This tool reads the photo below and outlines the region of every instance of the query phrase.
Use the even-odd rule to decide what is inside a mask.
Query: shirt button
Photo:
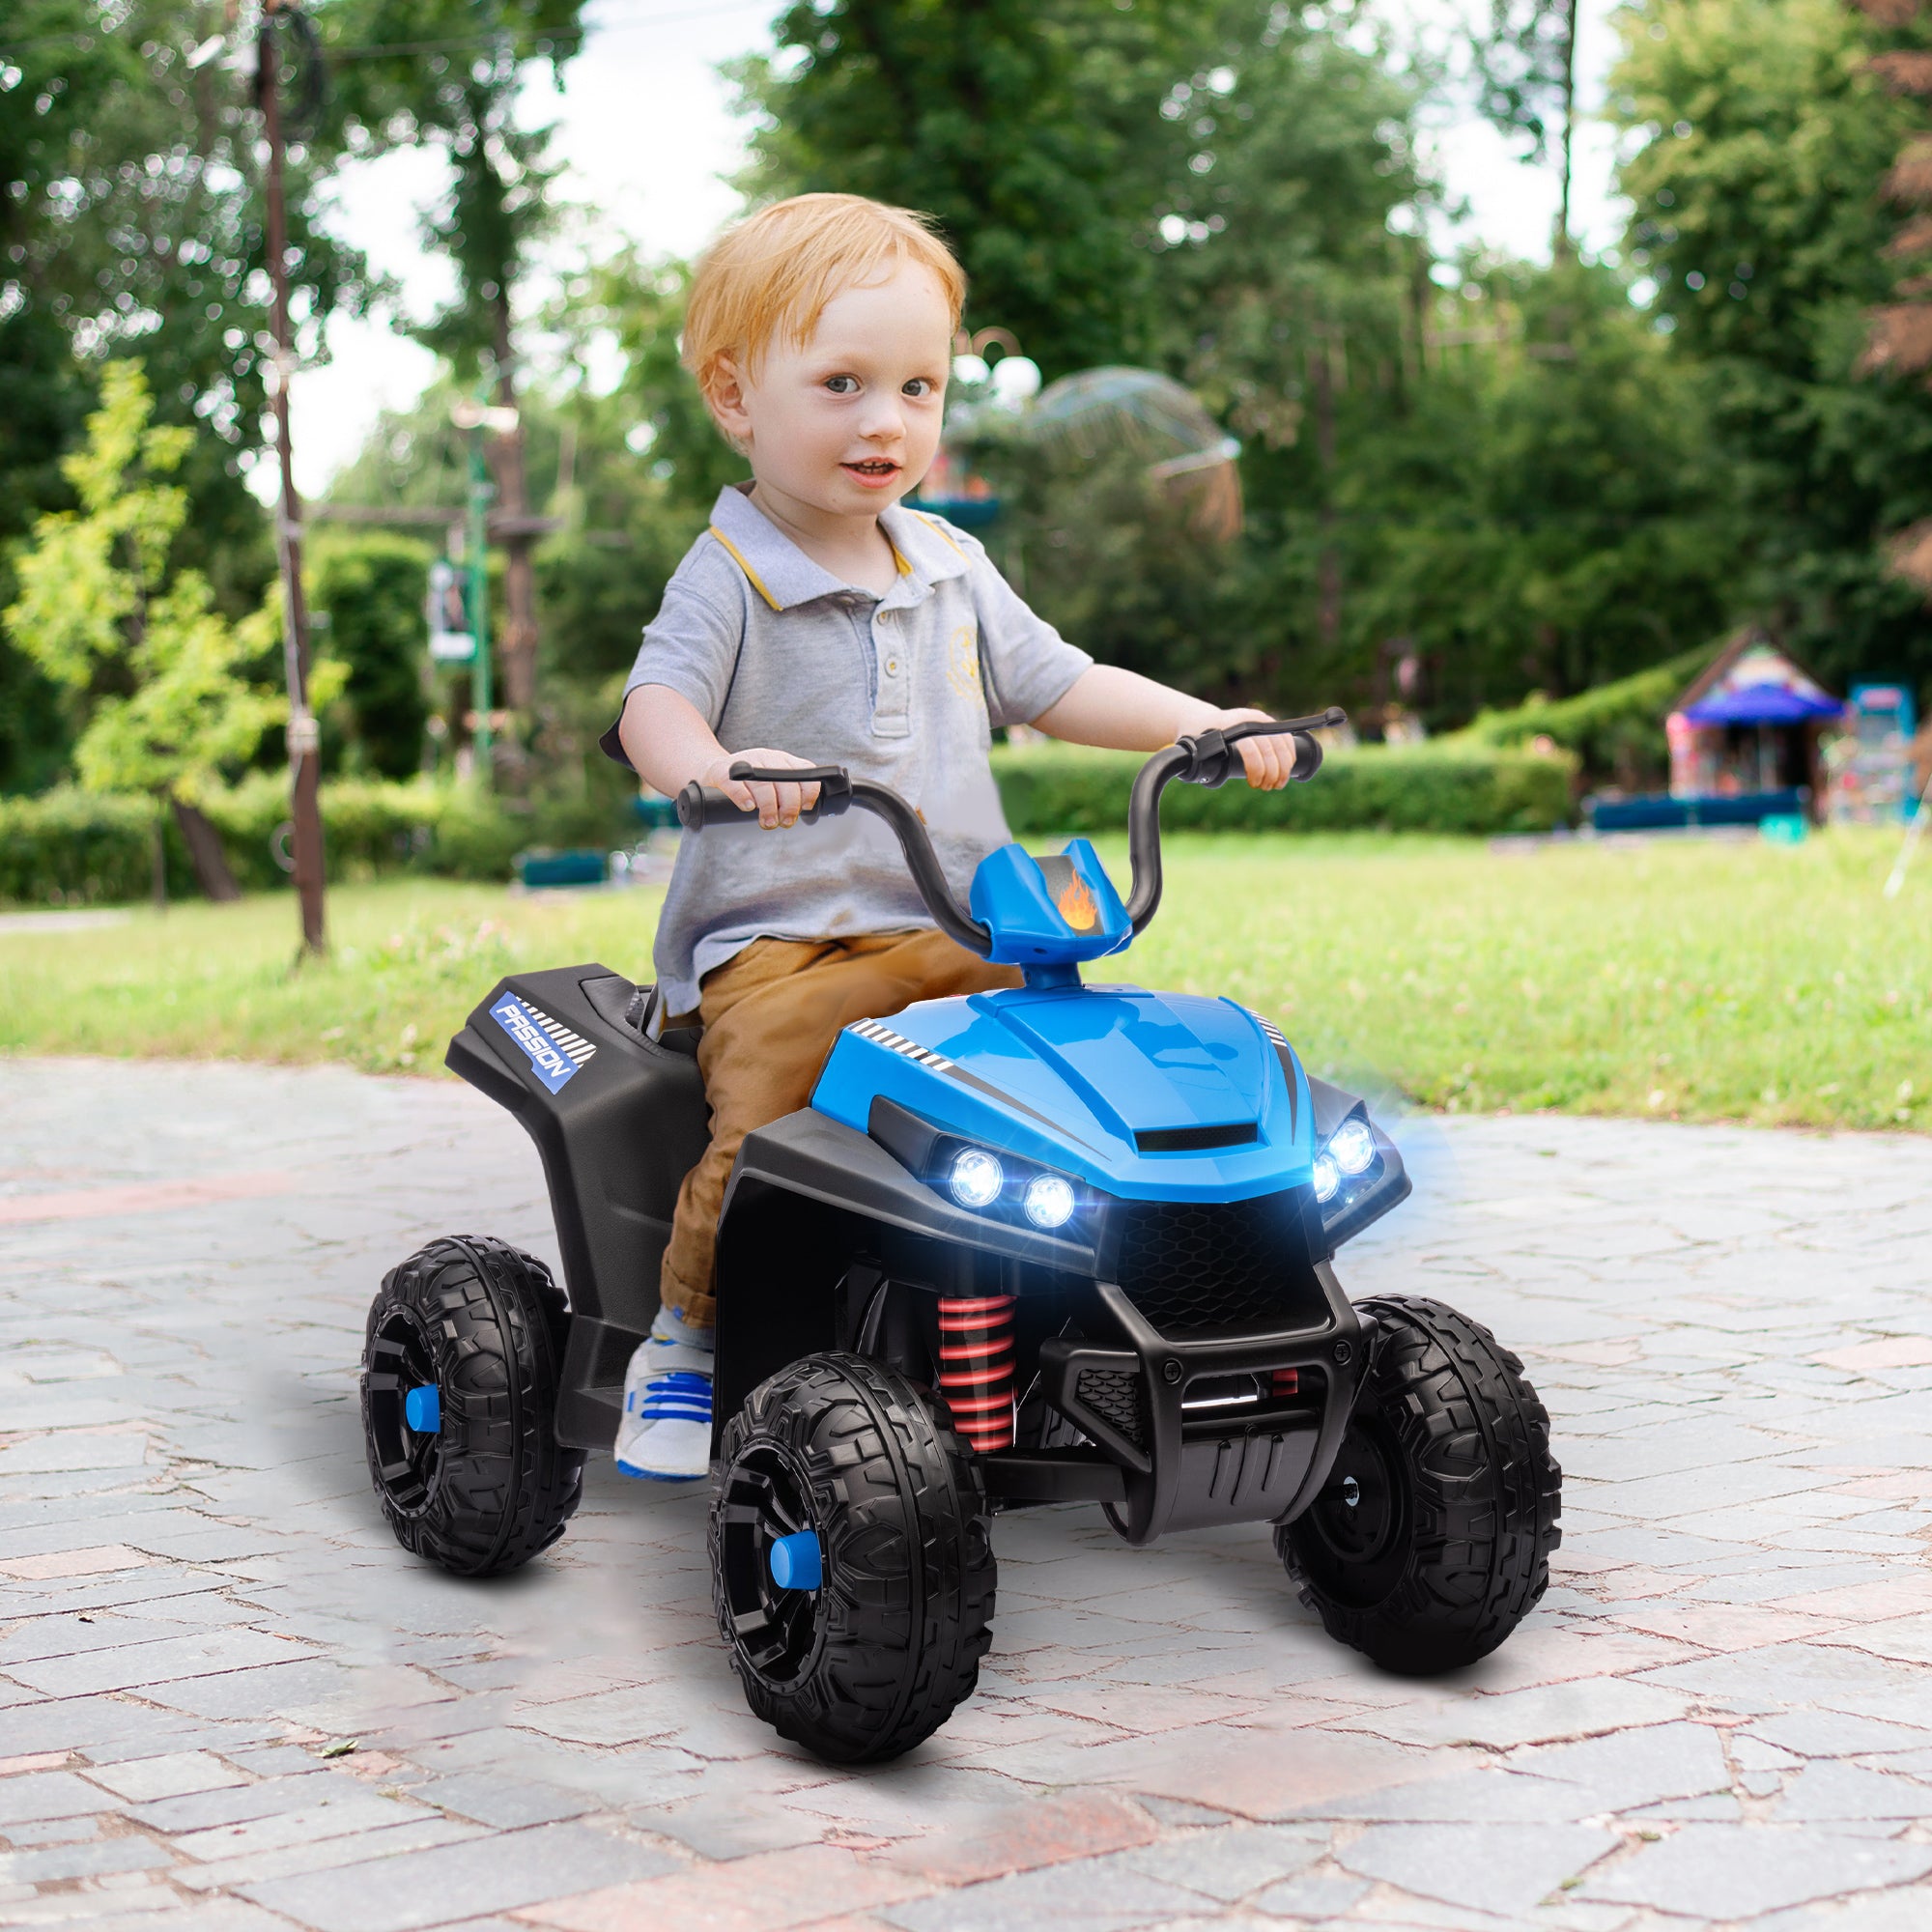
[[[889,675],[896,675],[898,671],[898,662],[895,658],[888,659],[886,668]]]

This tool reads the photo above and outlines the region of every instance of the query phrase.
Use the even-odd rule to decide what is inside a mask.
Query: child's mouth
[[[889,459],[875,458],[846,463],[840,467],[858,482],[867,487],[881,488],[893,482],[900,472],[902,466]]]

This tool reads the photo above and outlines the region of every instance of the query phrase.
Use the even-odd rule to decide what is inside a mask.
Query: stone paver
[[[1498,1656],[1439,1684],[1388,1678],[1329,1642],[1294,1599],[1262,1530],[1189,1536],[1135,1552],[1079,1508],[1002,1520],[1000,1612],[979,1696],[900,1765],[840,1772],[806,1759],[749,1717],[711,1629],[701,1494],[622,1484],[599,1458],[567,1539],[515,1579],[466,1586],[399,1550],[369,1495],[355,1400],[361,1319],[379,1274],[434,1233],[478,1230],[554,1255],[535,1157],[512,1123],[466,1089],[320,1070],[0,1061],[0,1924],[371,1932],[663,1926],[669,1932],[945,1932],[1337,1926],[1630,1928],[1749,1923],[1762,1932],[1890,1932],[1932,1920],[1932,1142],[1543,1119],[1407,1122],[1416,1201],[1343,1257],[1351,1290],[1433,1293],[1491,1323],[1524,1358],[1552,1412],[1566,1476],[1566,1537],[1545,1605]]]

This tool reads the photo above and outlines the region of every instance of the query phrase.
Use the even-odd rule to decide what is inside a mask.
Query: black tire
[[[554,1419],[568,1317],[565,1299],[542,1263],[494,1238],[470,1236],[436,1239],[386,1275],[368,1316],[361,1384],[361,1407],[370,1471],[384,1515],[401,1545],[456,1575],[486,1577],[517,1568],[557,1540],[580,1499],[582,1454],[556,1441]],[[441,1427],[435,1435],[410,1430],[403,1411],[408,1390],[432,1383],[439,1392]]]
[[[780,1733],[833,1763],[861,1763],[897,1757],[930,1736],[976,1687],[979,1662],[988,1647],[997,1580],[985,1493],[979,1469],[938,1402],[904,1377],[859,1355],[827,1353],[803,1358],[756,1387],[724,1431],[709,1532],[715,1613],[751,1708]],[[815,1591],[782,1590],[770,1579],[771,1541],[807,1528],[816,1530],[823,1553],[823,1582]]]
[[[1559,1546],[1560,1470],[1550,1456],[1548,1414],[1515,1357],[1481,1324],[1434,1300],[1391,1295],[1359,1303],[1379,1331],[1360,1402],[1323,1490],[1298,1518],[1276,1530],[1276,1548],[1329,1634],[1400,1674],[1434,1674],[1469,1664],[1496,1648],[1545,1594],[1550,1553]]]

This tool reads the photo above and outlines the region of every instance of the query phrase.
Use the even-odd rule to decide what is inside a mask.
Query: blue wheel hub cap
[[[779,1588],[813,1591],[820,1587],[823,1579],[823,1562],[821,1547],[816,1532],[809,1529],[776,1539],[770,1547],[769,1562],[773,1581]]]
[[[416,1434],[432,1435],[440,1433],[440,1390],[435,1384],[429,1384],[409,1389],[404,1398],[404,1416],[408,1427]]]

